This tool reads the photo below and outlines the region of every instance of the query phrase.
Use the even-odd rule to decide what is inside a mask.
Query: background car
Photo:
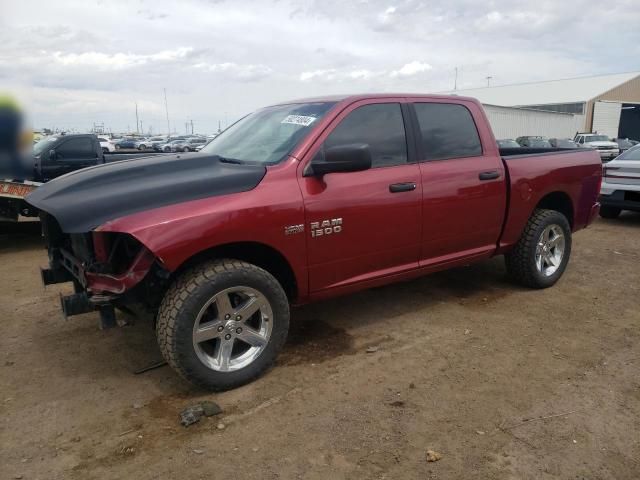
[[[614,142],[618,144],[619,149],[620,153],[624,152],[624,151],[628,150],[634,146],[640,144],[640,142],[626,138],[618,138],[611,140]]]
[[[97,137],[103,152],[106,153],[112,152],[116,150],[114,142],[113,143],[110,139],[103,137]]]
[[[207,137],[206,143],[198,145],[195,147],[195,151],[199,151],[207,145],[213,140],[213,138],[209,138]]]
[[[123,138],[115,143],[115,148],[116,150],[125,149],[134,149],[138,147],[136,147],[137,141],[137,139],[133,138]]]
[[[623,210],[627,210],[640,212],[640,145],[637,145],[627,150],[612,161],[607,163],[603,168],[603,175],[600,196],[601,207],[600,212],[601,217],[611,219],[618,217]]]
[[[137,142],[137,147],[139,150],[152,149],[154,143],[158,143],[163,144],[167,143],[167,137],[161,136],[156,136],[154,137],[150,137],[142,139]]]
[[[498,139],[500,140],[496,140],[496,142],[499,148],[520,148],[520,144],[519,143],[512,139]]]
[[[208,141],[204,138],[191,138],[185,140],[185,144],[183,146],[183,150],[181,150],[185,152],[192,151],[196,151],[197,146],[204,146],[207,142]]]
[[[540,136],[524,136],[516,138],[516,140],[522,147],[539,148],[551,148],[551,145],[546,137]]]
[[[577,133],[573,140],[578,144],[579,147],[596,149],[599,153],[602,161],[605,162],[613,159],[619,155],[620,151],[617,143],[610,140],[610,139],[607,135],[588,133]]]
[[[552,147],[559,148],[578,148],[578,145],[570,139],[556,138],[552,138],[548,140]]]
[[[160,146],[160,150],[167,153],[172,152],[182,152],[184,144],[186,143],[186,139],[174,139]]]

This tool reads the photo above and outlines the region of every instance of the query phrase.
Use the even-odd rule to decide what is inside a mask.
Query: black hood
[[[62,230],[67,233],[80,233],[87,232],[108,221],[135,213],[163,206],[209,197],[247,191],[256,187],[267,172],[265,166],[231,164],[222,162],[218,156],[199,153],[186,154],[149,157],[127,160],[87,168],[73,172],[53,180],[39,187],[25,198],[28,203],[56,218]]]

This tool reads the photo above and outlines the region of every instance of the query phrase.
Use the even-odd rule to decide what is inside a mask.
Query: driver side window
[[[351,144],[368,144],[372,158],[372,168],[393,166],[406,164],[408,160],[406,136],[400,103],[368,104],[358,108],[346,116],[327,138],[324,143],[324,149]]]

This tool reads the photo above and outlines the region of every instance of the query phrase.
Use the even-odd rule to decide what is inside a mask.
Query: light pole
[[[167,133],[170,138],[171,133],[170,128],[169,117],[168,110],[167,97],[166,92],[166,88],[164,88],[164,94],[165,106],[167,125]]]

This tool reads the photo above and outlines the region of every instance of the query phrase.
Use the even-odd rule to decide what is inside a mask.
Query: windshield
[[[627,150],[617,157],[616,160],[639,161],[640,161],[640,145],[635,146],[631,148],[632,149]]]
[[[593,135],[591,136],[586,136],[585,139],[586,142],[607,142],[611,140],[605,135]]]
[[[58,138],[56,137],[47,137],[42,139],[37,143],[33,146],[33,153],[36,157],[37,156],[44,152],[44,151],[49,149],[49,146],[53,144]]]
[[[335,103],[322,102],[317,103],[280,105],[264,108],[246,116],[234,124],[215,138],[200,151],[241,162],[268,164],[275,164],[282,160],[309,131],[327,112]]]
[[[577,146],[576,145],[573,141],[569,140],[562,139],[558,139],[557,141],[556,139],[556,146],[560,148],[574,148]]]
[[[498,144],[500,148],[520,148],[520,144],[519,144],[514,140],[498,140]]]

